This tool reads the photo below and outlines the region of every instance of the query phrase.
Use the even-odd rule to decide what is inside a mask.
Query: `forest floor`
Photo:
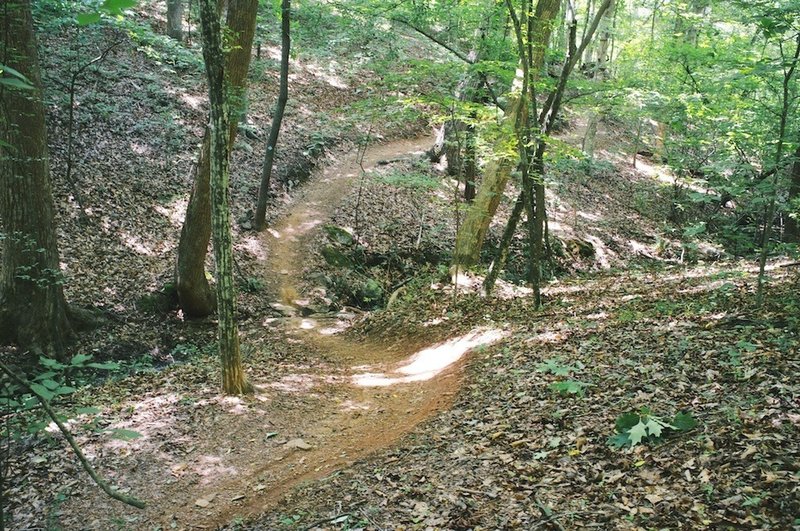
[[[254,398],[221,398],[213,384],[217,370],[212,356],[109,384],[91,402],[107,409],[102,425],[136,430],[144,436],[126,443],[99,434],[81,433],[81,442],[99,469],[117,485],[149,501],[143,513],[106,499],[72,464],[64,464],[60,447],[32,454],[29,489],[40,489],[42,479],[59,485],[62,495],[35,512],[48,517],[48,527],[70,529],[362,529],[702,528],[707,527],[790,528],[799,512],[798,385],[784,376],[798,370],[794,271],[773,266],[767,307],[759,312],[754,305],[752,264],[727,262],[689,266],[664,264],[619,271],[609,270],[555,282],[545,290],[546,307],[537,313],[523,291],[504,283],[500,298],[486,299],[465,285],[458,292],[434,279],[415,288],[389,309],[358,318],[353,311],[314,313],[305,298],[313,287],[308,274],[320,267],[319,236],[326,223],[353,220],[352,203],[360,197],[367,212],[381,209],[373,188],[363,183],[357,152],[352,151],[329,165],[299,194],[286,216],[259,240],[263,278],[278,314],[243,330],[243,342],[253,348],[245,363],[258,391]],[[620,451],[609,446],[617,416],[645,407],[664,419],[688,411],[699,423],[692,431]],[[390,142],[367,150],[362,164],[371,180],[387,165],[403,165],[419,157],[429,139]]]
[[[766,307],[755,307],[753,263],[724,260],[712,249],[683,262],[685,246],[663,228],[674,191],[665,170],[646,160],[635,170],[614,126],[600,123],[597,165],[550,167],[549,226],[562,247],[556,278],[545,288],[545,308],[534,311],[527,290],[515,284],[524,266],[522,238],[514,240],[514,256],[492,300],[477,293],[481,278],[474,275],[456,291],[446,283],[446,258],[455,236],[454,182],[420,159],[432,139],[417,136],[428,126],[394,117],[369,120],[350,105],[379,93],[359,92],[315,63],[298,59],[293,68],[293,96],[278,166],[280,187],[292,190],[271,204],[273,226],[260,236],[246,226],[260,161],[253,148],[260,139],[241,135],[234,153],[233,198],[241,296],[238,318],[247,373],[258,389],[253,397],[233,398],[219,395],[213,320],[187,321],[175,309],[161,307],[159,292],[169,280],[193,162],[205,114],[197,58],[154,41],[153,31],[136,28],[137,45],[117,47],[80,87],[74,184],[65,181],[63,92],[50,88],[49,115],[60,235],[71,303],[106,309],[107,326],[81,335],[78,348],[100,359],[118,359],[129,372],[71,396],[68,407],[94,406],[102,413],[77,416],[71,425],[91,461],[111,483],[149,502],[143,513],[110,500],[84,475],[59,436],[29,439],[14,464],[10,498],[14,529],[514,529],[789,528],[800,525],[800,405],[796,269],[771,265]],[[358,273],[381,279],[396,297],[388,309],[367,313],[334,296],[332,286],[350,274],[327,263],[320,250],[330,243],[327,226],[346,228],[364,244],[366,256],[383,260]],[[665,420],[689,412],[699,423],[692,430],[628,449],[609,447],[617,417],[646,407]],[[257,124],[267,124],[277,76],[272,48],[256,65],[249,116]],[[46,79],[75,66],[59,54],[76,47],[76,38],[53,31],[44,44]],[[506,197],[489,234],[487,248],[496,243],[512,204]],[[574,149],[584,134],[579,116],[561,138]],[[109,438],[108,428],[132,429],[142,435],[127,442]],[[363,160],[357,147],[365,135],[371,139]],[[109,31],[97,36],[110,44],[121,36]],[[308,185],[297,186],[317,164]],[[428,188],[426,175],[442,185]]]

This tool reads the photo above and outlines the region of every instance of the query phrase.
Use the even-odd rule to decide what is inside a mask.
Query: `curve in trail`
[[[226,524],[236,517],[247,516],[268,510],[278,503],[283,495],[301,482],[320,478],[377,450],[389,446],[424,420],[450,406],[460,385],[464,354],[480,345],[490,343],[500,338],[499,332],[476,330],[464,336],[431,346],[422,338],[395,345],[373,341],[355,342],[329,332],[337,323],[325,318],[315,319],[313,315],[289,317],[283,320],[289,336],[316,351],[322,352],[340,370],[332,382],[337,403],[324,416],[303,427],[304,441],[313,441],[313,446],[282,454],[265,463],[255,465],[228,481],[227,485],[218,484],[210,486],[215,493],[232,494],[257,483],[263,488],[257,497],[224,507],[209,520],[194,520],[208,527]],[[367,149],[360,164],[353,153],[331,164],[307,184],[284,218],[263,235],[262,245],[268,250],[263,274],[273,292],[279,295],[283,305],[295,308],[302,295],[298,289],[306,256],[317,232],[356,185],[362,173],[383,160],[420,156],[432,140],[425,138],[390,142]]]

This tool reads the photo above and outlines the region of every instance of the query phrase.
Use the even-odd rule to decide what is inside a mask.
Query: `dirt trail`
[[[120,412],[114,426],[139,431],[143,437],[123,443],[102,436],[84,444],[85,451],[94,456],[104,456],[103,469],[110,479],[146,500],[147,508],[141,512],[111,500],[82,476],[80,489],[59,508],[61,522],[66,529],[111,529],[125,521],[135,529],[215,529],[246,517],[277,508],[285,494],[302,482],[319,479],[382,448],[390,446],[424,420],[450,406],[460,385],[465,354],[476,347],[499,339],[499,332],[477,330],[435,345],[435,337],[402,338],[390,344],[370,340],[359,342],[330,332],[347,324],[329,315],[297,315],[281,319],[265,319],[262,332],[257,325],[246,330],[247,334],[271,338],[263,357],[285,349],[300,355],[271,359],[263,366],[253,359],[246,362],[258,391],[251,397],[223,397],[205,375],[197,382],[190,364],[178,371],[165,373],[162,387],[148,381],[117,408]],[[265,256],[262,274],[277,302],[296,308],[303,295],[298,288],[315,234],[358,183],[362,166],[367,169],[381,161],[418,156],[431,140],[419,139],[387,143],[368,149],[360,165],[354,151],[335,160],[304,187],[283,219],[256,242],[260,256]]]
[[[479,331],[433,346],[424,338],[392,345],[373,342],[355,342],[329,332],[337,324],[335,318],[310,316],[281,319],[289,341],[297,341],[313,351],[323,354],[333,369],[323,383],[327,400],[310,417],[296,417],[295,431],[302,434],[301,448],[292,448],[297,442],[270,449],[242,448],[242,455],[236,457],[238,473],[224,475],[224,479],[211,480],[197,496],[212,496],[216,500],[211,511],[184,504],[181,514],[172,513],[171,519],[196,528],[213,528],[227,524],[235,518],[256,514],[274,507],[285,493],[302,482],[321,478],[380,449],[392,444],[422,421],[451,405],[461,380],[464,355],[471,349],[499,338],[497,333]],[[298,288],[305,256],[316,233],[357,183],[363,168],[368,169],[383,160],[419,156],[431,142],[428,138],[391,142],[368,149],[360,165],[354,152],[342,157],[310,182],[284,218],[263,236],[263,245],[268,250],[263,275],[282,304],[290,306],[303,297]]]

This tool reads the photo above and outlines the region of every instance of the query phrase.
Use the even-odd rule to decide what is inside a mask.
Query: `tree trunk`
[[[210,169],[210,132],[206,127],[197,164],[195,168],[194,182],[180,239],[175,274],[175,282],[180,306],[187,317],[204,317],[214,312],[215,299],[205,273],[205,261],[211,234],[211,212],[209,179]],[[249,67],[258,4],[258,0],[230,0],[227,19],[227,27],[235,36],[235,45],[231,47],[226,57],[225,74],[236,116],[229,124],[228,153],[235,139],[239,114],[244,107],[246,78]]]
[[[182,24],[183,26],[183,0],[167,0],[167,32],[168,36],[179,41],[181,41],[183,37]]]
[[[597,129],[599,118],[599,112],[592,112],[582,143],[582,150],[587,158],[591,161],[593,159]]]
[[[291,5],[290,0],[282,0],[281,22],[282,26],[282,49],[279,94],[273,117],[265,154],[254,224],[255,230],[260,231],[265,228],[267,199],[269,195],[272,171],[277,143],[283,117],[288,98],[288,80],[291,39],[290,35]]]
[[[30,0],[16,0],[3,3],[0,12],[4,34],[0,44],[0,62],[26,76],[34,88],[23,89],[0,84],[0,136],[0,218],[3,224],[4,248],[0,278],[0,333],[2,339],[16,342],[22,350],[58,357],[64,356],[66,342],[72,334],[65,297],[54,224],[54,210],[51,187],[44,111],[36,43],[31,12]]]
[[[484,280],[483,286],[484,292],[487,296],[490,296],[500,272],[505,266],[508,257],[510,246],[520,218],[525,206],[524,193],[520,193],[515,203],[503,233],[495,258],[490,267],[489,272]]]
[[[596,74],[602,78],[607,78],[607,64],[610,60],[609,53],[609,49],[611,41],[612,21],[614,17],[615,6],[615,2],[612,2],[611,7],[607,9],[600,22],[599,35],[595,61]]]
[[[466,133],[464,157],[464,181],[465,185],[464,192],[464,198],[468,203],[474,201],[476,190],[477,169],[476,150],[477,145],[476,130],[474,124],[469,124],[466,129]],[[477,117],[474,112],[471,117],[474,121]]]
[[[200,5],[203,40],[203,52],[209,84],[210,122],[208,129],[210,138],[210,181],[213,237],[216,268],[218,323],[218,345],[222,367],[222,385],[224,393],[239,395],[253,390],[246,379],[242,368],[237,326],[235,320],[235,289],[233,275],[233,260],[229,205],[229,161],[230,139],[232,132],[230,112],[225,84],[225,59],[222,49],[220,22],[214,0],[202,0]]]
[[[464,221],[457,235],[451,274],[455,277],[459,271],[476,264],[479,259],[480,251],[491,221],[496,211],[511,173],[517,162],[513,155],[508,154],[506,135],[502,135],[496,144],[495,152],[499,155],[487,163],[485,168],[482,182],[472,203],[466,213]],[[544,63],[544,55],[553,25],[552,23],[560,8],[560,0],[539,0],[536,9],[531,46],[532,83],[539,75]],[[513,135],[521,108],[527,100],[518,93],[511,93],[502,127],[508,130],[508,134]],[[519,71],[514,85],[518,84],[523,73]]]
[[[800,144],[794,154],[794,160],[792,167],[790,178],[790,185],[788,199],[790,206],[800,198]],[[785,240],[792,242],[796,242],[800,241],[800,224],[796,218],[787,215],[785,230]]]

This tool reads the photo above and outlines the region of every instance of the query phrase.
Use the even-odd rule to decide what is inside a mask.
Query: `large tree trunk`
[[[271,183],[271,178],[276,148],[284,113],[288,99],[288,81],[291,38],[290,33],[291,11],[291,0],[282,0],[281,20],[282,34],[281,61],[279,94],[274,113],[265,153],[257,205],[254,222],[254,226],[257,231],[264,230],[266,222],[266,209]]]
[[[210,315],[214,310],[215,299],[206,276],[205,261],[211,234],[211,215],[209,177],[210,169],[210,137],[208,127],[205,132],[197,164],[195,168],[194,182],[180,239],[175,274],[175,282],[180,306],[188,317],[200,317]],[[230,132],[227,149],[229,153],[235,139],[239,114],[243,108],[247,72],[249,67],[258,4],[258,0],[230,0],[227,18],[228,29],[235,35],[235,43],[226,56],[225,71],[228,89],[236,108],[229,126]]]
[[[488,162],[484,170],[483,180],[459,230],[457,235],[451,272],[454,275],[478,262],[481,248],[490,224],[499,204],[511,173],[517,162],[516,158],[507,149],[507,136],[503,134],[497,142],[495,152],[499,156]],[[544,63],[544,55],[550,36],[554,20],[560,8],[560,0],[539,0],[536,7],[531,44],[532,55],[531,60],[532,70],[530,74],[532,83],[539,75]],[[503,120],[503,127],[513,136],[521,106],[525,104],[527,98],[521,98],[517,92],[510,95],[506,114]],[[518,82],[523,73],[518,71]]]
[[[183,0],[167,0],[167,32],[168,36],[181,42],[183,35],[182,29],[183,23]]]
[[[233,275],[233,260],[229,205],[229,157],[231,128],[231,118],[228,103],[230,94],[226,94],[225,79],[225,60],[222,48],[220,23],[214,0],[201,0],[201,18],[203,37],[203,52],[209,84],[210,116],[209,134],[210,138],[210,180],[212,215],[212,227],[216,265],[218,324],[218,345],[222,367],[222,390],[228,394],[242,394],[253,390],[246,379],[242,368],[238,332],[235,320],[235,289]]]
[[[0,212],[3,228],[3,257],[0,278],[0,331],[2,339],[14,341],[24,350],[59,357],[64,355],[65,343],[72,333],[62,286],[63,280],[59,265],[59,254],[54,226],[54,209],[51,188],[45,122],[38,57],[29,0],[5,1],[0,9],[4,34],[0,40],[0,62],[18,71],[29,79],[34,88],[22,89],[0,84],[0,132]]]

